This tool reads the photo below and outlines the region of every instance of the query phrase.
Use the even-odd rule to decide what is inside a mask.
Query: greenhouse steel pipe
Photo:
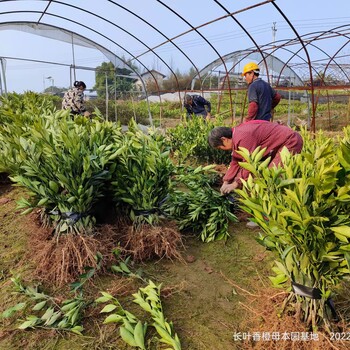
[[[193,67],[197,72],[198,74],[198,68],[185,52],[171,39],[169,38],[156,27],[154,26],[143,18],[132,11],[121,5],[116,3],[115,1],[109,0],[108,1],[121,8],[128,12],[146,24],[153,29],[167,40],[166,43],[168,42],[170,43],[183,54],[186,59],[190,62]],[[174,76],[179,90],[180,90],[179,85],[178,79],[176,74],[173,73]],[[135,56],[137,59],[144,55],[145,53],[146,52],[143,53]],[[178,91],[180,103],[181,103],[181,98],[180,91]],[[151,51],[153,52],[155,48],[152,48]]]
[[[158,85],[155,77],[151,70],[150,70],[130,52],[126,49],[113,40],[97,31],[81,23],[68,18],[63,16],[58,15],[51,13],[46,13],[46,15],[52,16],[58,18],[69,21],[69,22],[74,23],[87,29],[101,36],[110,41],[114,44],[119,47],[136,60],[153,78],[157,86]],[[28,13],[42,13],[39,11],[35,11],[29,10],[31,11],[8,11],[0,13],[1,14]],[[131,65],[121,58],[117,56],[120,61],[122,62],[138,75],[139,74]],[[71,30],[70,32],[76,35],[82,37],[99,46],[102,46],[97,43],[86,37],[79,35]],[[47,26],[59,29],[64,29],[57,27],[47,23],[41,22],[39,23]],[[131,35],[133,35],[122,28],[112,22],[106,21]],[[78,7],[73,5],[65,4],[64,5],[79,9]],[[87,11],[83,11],[94,15],[96,14]],[[31,22],[24,21],[20,23],[33,23]],[[133,37],[142,43],[136,36]],[[63,4],[59,1],[50,1],[55,2]],[[96,16],[104,20],[102,16]],[[104,47],[103,47],[106,51],[110,51]],[[68,31],[67,28],[63,30]],[[158,55],[155,53],[156,57]],[[169,66],[167,67],[171,70]],[[34,23],[38,24],[37,22]],[[116,56],[115,54],[112,55]],[[7,22],[10,23],[12,22]]]
[[[304,43],[299,34],[295,28],[287,17],[279,7],[273,1],[273,5],[283,17],[289,25],[297,37],[299,41],[303,47],[305,54],[306,54],[309,66],[309,71],[311,86],[311,94],[312,114],[312,120],[310,128],[313,133],[315,133],[315,106],[313,85],[313,80],[311,68],[311,61],[308,50],[307,49]]]
[[[64,3],[60,1],[52,0],[50,0],[50,2],[47,7],[52,3],[56,3],[70,7],[71,7],[89,14],[102,20],[117,28],[126,33],[141,44],[152,51],[152,53],[173,73],[176,78],[177,83],[178,85],[178,81],[175,73],[167,62],[165,61],[153,50],[143,41],[140,39],[135,35],[111,21],[103,17],[98,15],[95,13],[79,7],[74,5]],[[154,81],[157,86],[158,90],[158,95],[159,93],[159,88],[158,83],[156,78],[153,74],[152,71],[147,68],[143,65],[146,71],[153,77]],[[127,53],[140,63],[136,56],[132,55],[129,52]],[[127,50],[123,47],[118,44],[118,46],[127,52]],[[45,14],[49,15],[53,15],[54,14],[48,13]],[[109,1],[111,2],[115,4],[113,1]],[[179,84],[178,87],[179,89]]]

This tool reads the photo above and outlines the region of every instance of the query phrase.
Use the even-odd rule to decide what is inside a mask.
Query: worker
[[[186,108],[187,112],[187,118],[191,118],[193,114],[197,116],[202,116],[205,120],[209,120],[211,116],[211,103],[199,95],[192,95],[186,94],[184,98],[184,107]]]
[[[227,127],[216,127],[209,133],[208,141],[211,147],[232,152],[232,159],[228,170],[223,178],[223,183],[220,189],[221,194],[225,194],[229,193],[235,189],[242,187],[242,180],[247,180],[249,176],[250,172],[239,165],[239,163],[244,161],[243,157],[237,153],[240,147],[246,148],[251,153],[259,146],[266,149],[264,153],[263,158],[271,157],[269,167],[280,164],[281,162],[280,152],[285,146],[292,154],[300,153],[303,145],[303,141],[301,135],[289,127],[278,123],[270,122],[263,120],[253,120],[244,122],[233,128]]]
[[[75,116],[76,115],[83,115],[87,117],[91,115],[90,114],[87,110],[86,112],[84,97],[84,91],[86,88],[86,84],[82,81],[75,81],[74,83],[74,87],[68,90],[64,95],[62,103],[62,109],[70,110],[71,115]]]
[[[269,121],[272,119],[273,109],[277,106],[281,99],[281,95],[274,90],[268,83],[259,78],[259,74],[260,70],[258,65],[254,62],[250,62],[244,66],[242,74],[244,77],[248,85],[248,114],[244,121],[255,120],[265,120]]]

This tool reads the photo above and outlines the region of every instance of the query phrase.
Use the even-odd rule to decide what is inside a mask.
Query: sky
[[[187,72],[194,64],[199,70],[219,57],[237,50],[242,50],[255,46],[252,41],[231,18],[215,20],[227,14],[212,0],[192,0],[163,1],[169,8],[160,5],[158,0],[124,0],[114,1],[122,7],[117,8],[107,1],[84,0],[66,1],[62,2],[83,6],[98,16],[84,18],[72,7],[68,10],[54,3],[50,9],[52,13],[58,13],[84,25],[85,29],[80,27],[79,34],[97,41],[108,50],[120,57],[129,58],[129,53],[137,57],[133,62],[141,72],[147,68],[157,70],[168,76],[172,71]],[[68,88],[75,79],[85,81],[88,89],[92,88],[95,82],[94,69],[107,59],[99,50],[63,42],[8,28],[9,21],[31,21],[29,14],[20,15],[15,11],[42,10],[46,2],[30,1],[18,1],[4,2],[0,1],[0,57],[4,63],[7,91],[21,93],[28,90],[39,92],[53,85],[61,88]],[[300,34],[322,31],[337,27],[344,28],[349,32],[350,24],[350,2],[343,0],[308,0],[275,0],[277,4]],[[232,13],[259,45],[290,39],[296,36],[277,10],[270,4],[260,4],[265,1],[242,0],[240,1],[223,0],[219,2]],[[321,40],[317,43],[321,49],[310,48],[313,61],[334,53],[343,45],[344,63],[349,63],[350,47],[345,45],[347,37],[342,37],[343,41],[329,40]],[[76,31],[78,27],[61,20],[59,17],[47,16],[41,21],[58,27],[63,23],[68,30]],[[167,40],[166,38],[174,38],[174,42],[181,50],[168,43],[155,49],[157,56],[146,52],[148,47],[154,48]],[[134,16],[130,16],[122,6],[129,9],[159,29],[159,33]],[[282,59],[288,59],[291,53],[286,50],[278,52]],[[127,30],[123,31],[105,22],[100,18],[104,18]],[[194,26],[201,26],[197,32],[186,32],[190,30],[189,22]],[[87,69],[70,69],[73,63]],[[171,9],[175,10],[182,18],[175,16]],[[248,6],[252,8],[248,11],[243,11]],[[2,85],[5,77],[1,73]],[[289,47],[292,52],[297,47]],[[37,13],[34,18],[39,18]],[[93,32],[88,29],[93,28]]]

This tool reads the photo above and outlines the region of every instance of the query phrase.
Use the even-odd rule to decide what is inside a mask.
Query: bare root
[[[103,263],[101,269],[104,270],[106,263],[112,260],[112,251],[114,247],[113,239],[109,236],[100,234],[93,236],[71,234],[67,234],[62,236],[57,240],[54,236],[44,237],[34,237],[36,238],[30,248],[30,256],[36,267],[34,273],[38,279],[48,282],[58,287],[76,280],[84,272],[86,267],[97,267],[96,255],[99,251],[103,257]]]
[[[161,258],[176,259],[184,262],[179,249],[183,247],[182,237],[175,224],[168,224],[166,225],[156,226],[144,225],[137,229],[130,226],[126,233],[126,240],[125,248],[128,253],[131,254],[135,261],[145,261],[154,258]]]

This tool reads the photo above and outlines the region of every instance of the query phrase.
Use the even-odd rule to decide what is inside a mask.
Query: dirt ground
[[[229,240],[205,244],[193,236],[184,236],[183,261],[156,260],[132,266],[136,270],[141,271],[145,279],[150,279],[157,284],[162,284],[162,300],[164,314],[168,321],[172,321],[181,341],[182,349],[193,350],[280,349],[348,349],[350,341],[332,341],[321,332],[309,332],[292,314],[281,316],[277,315],[286,292],[271,288],[268,277],[271,273],[274,257],[255,241],[254,237],[258,234],[259,229],[246,229],[244,215],[241,222],[230,225],[230,236]],[[16,201],[24,194],[22,190],[11,186],[5,179],[1,179],[0,186],[0,312],[26,299],[15,293],[10,278],[19,275],[24,283],[35,283],[32,265],[26,254],[29,250],[32,236],[42,229],[35,222],[32,215],[22,216],[16,208]],[[0,318],[0,349],[5,350],[24,349],[28,350],[123,349],[131,349],[119,337],[118,327],[114,324],[103,325],[104,316],[100,315],[101,305],[91,304],[82,321],[84,328],[83,336],[52,330],[39,329],[22,331],[16,328],[30,312],[19,314],[11,318]],[[131,294],[136,292],[143,285],[141,281],[109,273],[97,277],[85,287],[86,297],[92,300],[100,296],[100,291],[108,291],[117,297],[125,308],[137,314],[139,310],[132,302]],[[41,289],[58,299],[68,295],[65,287],[55,288],[49,283],[41,283]],[[346,316],[350,318],[350,304],[346,293],[340,301]],[[304,333],[304,340],[279,339],[283,334],[291,336],[292,332],[300,337]],[[149,349],[164,349],[151,342]]]

